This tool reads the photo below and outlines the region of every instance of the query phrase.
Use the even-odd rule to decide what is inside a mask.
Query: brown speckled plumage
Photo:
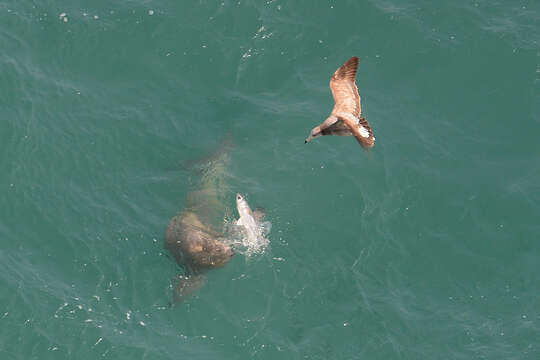
[[[358,64],[358,57],[352,57],[337,69],[331,77],[329,85],[334,99],[334,106],[329,117],[318,126],[313,129],[310,135],[306,140],[306,144],[314,137],[327,135],[348,136],[354,136],[361,146],[365,148],[371,148],[375,140],[371,129],[365,118],[361,117],[361,102],[355,80]]]

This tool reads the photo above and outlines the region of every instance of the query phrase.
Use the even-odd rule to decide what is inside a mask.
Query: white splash
[[[252,211],[247,202],[240,194],[237,194],[236,199],[239,218],[234,223],[229,225],[229,237],[228,242],[234,247],[235,251],[244,254],[247,259],[253,255],[263,253],[269,244],[269,240],[265,237],[270,231],[271,227],[271,223],[267,221],[261,221],[263,217],[262,211],[258,210]]]

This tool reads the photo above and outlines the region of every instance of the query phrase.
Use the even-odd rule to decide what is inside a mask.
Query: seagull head
[[[321,129],[320,126],[316,126],[316,127],[312,129],[310,135],[305,139],[305,143],[307,143],[313,139],[314,138],[322,135]]]

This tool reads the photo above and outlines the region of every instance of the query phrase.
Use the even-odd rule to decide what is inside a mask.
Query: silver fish
[[[242,245],[247,249],[245,251],[247,256],[264,251],[264,250],[268,245],[269,241],[265,237],[269,232],[271,228],[271,223],[267,221],[263,221],[265,215],[263,209],[255,209],[253,212],[246,200],[241,194],[237,194],[236,197],[237,210],[240,218],[236,221],[236,227],[242,229],[243,235],[244,235],[241,240]]]

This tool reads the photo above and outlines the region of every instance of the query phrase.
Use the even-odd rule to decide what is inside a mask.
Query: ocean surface
[[[481,0],[438,2],[425,0],[201,1],[145,0],[113,1],[1,0],[0,11],[0,359],[540,359],[540,3],[536,0]],[[239,253],[224,267],[209,271],[201,289],[184,302],[169,307],[180,267],[164,249],[164,234],[170,219],[185,208],[187,195],[196,188],[198,175],[191,164],[212,155],[228,136],[232,140],[225,205],[229,216],[236,217],[235,193],[243,193],[252,207],[263,206],[272,226],[266,251],[248,259]],[[364,115],[375,133],[376,145],[366,152],[351,137],[322,137],[304,145],[305,136],[329,114],[333,103],[328,83],[331,74],[352,55],[360,58],[357,79]]]

